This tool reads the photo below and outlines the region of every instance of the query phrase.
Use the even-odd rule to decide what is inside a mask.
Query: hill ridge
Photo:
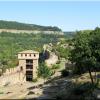
[[[30,24],[22,23],[14,21],[8,21],[0,20],[0,29],[9,29],[22,30],[30,30],[34,31],[32,30],[43,31],[63,31],[61,29],[55,26],[44,26],[40,25]]]

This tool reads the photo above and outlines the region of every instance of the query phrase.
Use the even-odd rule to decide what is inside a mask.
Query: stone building
[[[39,52],[38,52],[31,50],[28,50],[24,51],[18,53],[19,67],[18,65],[19,69],[19,73],[21,74],[20,77],[24,79],[26,81],[31,81],[35,78],[37,77],[37,72],[38,62],[39,56]]]
[[[4,72],[2,76],[0,76],[0,86],[5,85],[9,83],[10,84],[15,84],[19,82],[23,83],[24,82],[28,81],[32,81],[33,79],[37,77],[37,72],[38,62],[39,56],[39,52],[38,52],[31,50],[28,50],[20,52],[18,54],[19,65],[13,68],[6,69],[5,74]]]

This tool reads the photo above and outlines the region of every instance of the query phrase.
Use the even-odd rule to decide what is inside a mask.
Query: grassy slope
[[[53,44],[58,42],[60,39],[60,38],[64,38],[64,36],[49,34],[50,35],[42,34],[20,34],[6,33],[2,32],[4,33],[0,33],[0,60],[3,60],[0,62],[3,62],[11,67],[12,66],[14,66],[13,63],[14,65],[17,58],[17,53],[20,51],[29,49],[36,50],[40,52],[41,52],[42,49],[44,44],[53,43]],[[10,62],[10,66],[9,64]]]

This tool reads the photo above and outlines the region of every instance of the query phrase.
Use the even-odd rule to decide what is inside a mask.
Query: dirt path
[[[0,94],[0,99],[19,99],[23,98],[28,94],[29,90],[28,88],[35,87],[39,85],[39,84],[43,84],[44,82],[42,79],[40,80],[36,83],[31,82],[27,82],[20,84],[22,83],[18,83],[13,85],[9,85],[5,87],[3,86],[4,87],[0,87],[0,90],[2,90],[3,94]]]

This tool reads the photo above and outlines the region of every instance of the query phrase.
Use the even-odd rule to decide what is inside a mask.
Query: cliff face
[[[31,30],[22,30],[10,29],[0,29],[0,33],[3,32],[18,33],[30,33],[28,34],[32,33],[37,34],[41,33],[48,34],[57,34],[61,35],[65,34],[61,31],[43,31]]]
[[[45,62],[47,65],[48,66],[52,66],[52,65],[57,63],[58,59],[58,57],[55,53],[51,52],[53,53],[50,53],[50,55],[49,59],[45,60]]]

